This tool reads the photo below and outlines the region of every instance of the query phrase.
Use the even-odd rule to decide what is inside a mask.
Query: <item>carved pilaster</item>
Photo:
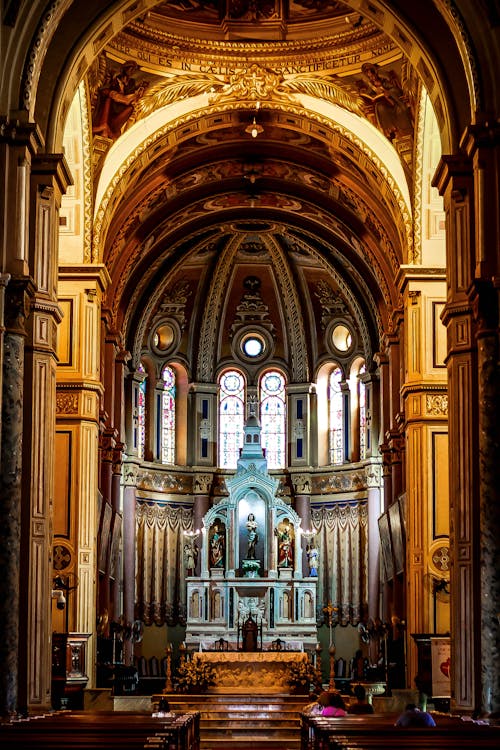
[[[452,705],[454,710],[471,712],[480,706],[481,686],[479,619],[473,614],[481,609],[479,557],[472,552],[481,545],[475,520],[480,503],[479,464],[477,447],[479,442],[478,417],[478,367],[472,310],[468,294],[474,273],[474,181],[471,161],[466,156],[443,157],[436,173],[434,184],[443,196],[447,226],[447,300],[442,319],[447,328],[449,421],[448,426],[450,451],[449,470],[450,516],[450,540],[453,560],[451,578],[451,617]]]

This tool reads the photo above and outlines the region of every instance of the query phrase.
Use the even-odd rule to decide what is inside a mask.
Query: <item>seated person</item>
[[[356,700],[350,704],[348,711],[349,714],[373,714],[374,712],[373,706],[366,701],[366,691],[362,684],[354,685],[353,693]]]
[[[321,713],[321,715],[325,717],[339,717],[346,716],[347,712],[342,696],[337,692],[330,692],[326,693],[326,703]],[[321,699],[324,696],[320,696]]]
[[[436,725],[432,716],[428,712],[420,710],[413,702],[406,705],[405,711],[398,717],[395,723],[395,726],[402,727],[435,727]]]
[[[327,692],[323,691],[317,696],[310,695],[314,699],[303,708],[303,713],[310,715],[320,715],[323,709],[327,704]]]

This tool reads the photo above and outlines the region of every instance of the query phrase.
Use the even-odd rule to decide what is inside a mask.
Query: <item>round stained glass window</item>
[[[221,381],[221,384],[226,393],[236,393],[240,391],[242,386],[242,379],[240,375],[232,372],[224,375]]]
[[[340,324],[334,327],[332,334],[332,342],[337,350],[343,352],[347,352],[350,348],[352,344],[352,335],[349,329],[344,324]]]
[[[264,349],[264,342],[259,338],[255,336],[248,336],[243,340],[242,345],[243,352],[249,357],[257,357],[261,355]]]

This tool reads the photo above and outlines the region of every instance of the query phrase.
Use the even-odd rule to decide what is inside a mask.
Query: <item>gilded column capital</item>
[[[292,482],[295,493],[302,495],[311,493],[311,479],[310,474],[300,473],[302,474],[294,474],[290,477]]]
[[[133,487],[137,487],[138,477],[138,468],[137,464],[126,461],[123,466],[123,482],[125,486]]]
[[[368,464],[365,468],[367,489],[380,489],[382,485],[382,467],[380,461],[377,461],[377,463],[372,463]]]

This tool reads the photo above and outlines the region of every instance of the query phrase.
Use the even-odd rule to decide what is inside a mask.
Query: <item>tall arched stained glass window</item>
[[[341,368],[337,367],[330,373],[329,379],[328,396],[329,426],[329,450],[330,464],[342,464],[344,459],[344,433],[343,396],[341,388],[341,384],[343,376]]]
[[[360,377],[359,382],[359,427],[360,459],[362,460],[366,458],[367,445],[366,444],[366,388],[365,384]],[[365,365],[362,365],[359,371],[358,377],[365,373],[366,369]]]
[[[243,376],[237,370],[230,370],[223,373],[220,378],[219,405],[219,466],[222,468],[235,469],[243,443],[244,437],[245,395],[245,384]]]
[[[284,468],[286,460],[286,411],[285,388],[285,379],[279,371],[268,371],[260,378],[260,406],[261,440],[262,447],[265,448],[268,468]]]
[[[137,370],[143,377],[138,386],[136,395],[137,399],[136,413],[137,425],[137,452],[140,459],[144,458],[145,442],[145,416],[146,394],[146,372],[142,363],[140,363]]]
[[[162,371],[163,388],[162,399],[162,421],[161,444],[161,457],[162,463],[175,464],[175,396],[176,392],[175,373],[171,367],[165,366]]]

